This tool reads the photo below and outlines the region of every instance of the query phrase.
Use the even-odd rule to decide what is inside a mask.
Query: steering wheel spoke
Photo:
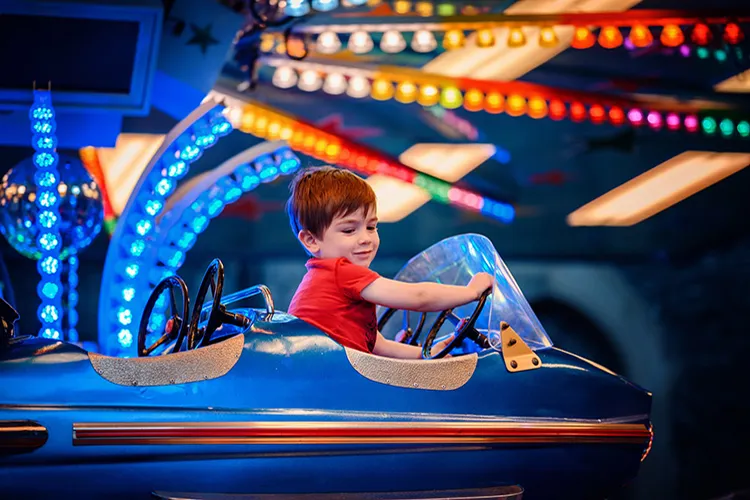
[[[224,283],[224,270],[223,263],[218,259],[214,259],[208,267],[201,282],[196,298],[188,332],[188,348],[193,349],[200,346],[205,346],[210,344],[214,333],[224,324],[245,327],[249,326],[251,322],[246,316],[229,312],[221,303]],[[211,306],[208,312],[207,319],[204,326],[199,327],[205,302],[210,287],[213,296]]]
[[[401,328],[405,333],[405,335],[397,340],[402,343],[416,346],[418,343],[419,337],[426,320],[427,313],[423,312],[420,313],[420,319],[415,330],[411,330],[409,313],[411,311],[404,310],[403,312]],[[398,310],[393,308],[388,308],[381,316],[378,321],[378,331],[382,331],[387,323]]]
[[[171,341],[175,340],[175,346],[171,352],[178,352],[187,334],[187,324],[184,320],[190,313],[188,290],[184,280],[177,276],[169,276],[160,282],[151,293],[144,308],[139,327],[137,346],[139,358],[151,355],[155,350]],[[154,332],[149,332],[149,322],[159,299],[166,290],[169,295],[169,303],[172,310],[171,316],[165,325],[165,331],[150,347],[145,345],[147,336]],[[175,290],[179,290],[182,295],[181,312],[179,308],[179,303],[175,294]]]
[[[435,321],[425,340],[422,350],[422,359],[438,359],[444,357],[463,342],[467,337],[476,342],[483,348],[489,346],[482,342],[482,337],[486,342],[486,337],[479,333],[474,326],[486,302],[487,298],[492,293],[492,288],[489,288],[479,297],[477,305],[469,318],[461,318],[454,313],[452,309],[446,310],[442,312]],[[444,348],[439,352],[433,355],[432,350],[433,344],[441,327],[445,324],[446,318],[456,326],[454,339]]]

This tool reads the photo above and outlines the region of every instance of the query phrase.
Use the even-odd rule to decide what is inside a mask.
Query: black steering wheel
[[[420,318],[416,330],[412,331],[410,324],[409,311],[403,310],[402,328],[405,332],[404,336],[400,341],[401,343],[415,346],[419,345],[418,340],[425,322],[427,314],[424,312],[420,313]],[[382,332],[382,331],[386,324],[398,309],[388,308],[381,316],[378,320],[378,331]]]
[[[190,313],[188,291],[185,282],[179,277],[175,275],[163,279],[152,292],[144,308],[139,327],[137,345],[138,357],[147,357],[159,347],[171,341],[177,339],[172,352],[180,351],[188,330],[188,323],[184,320]],[[165,332],[162,336],[147,348],[145,344],[148,333],[148,324],[152,313],[158,299],[165,290],[169,290],[169,297],[172,314],[166,323]],[[175,290],[179,290],[182,296],[182,307],[181,314],[178,314],[178,303],[175,296]]]
[[[214,259],[209,265],[202,280],[195,300],[193,312],[188,331],[188,350],[208,345],[214,332],[224,324],[229,324],[242,327],[250,326],[250,319],[242,315],[228,312],[221,303],[224,281],[224,266],[220,259]],[[213,300],[205,327],[198,328],[202,311],[209,287],[212,289]]]
[[[478,332],[474,327],[479,315],[483,309],[488,296],[492,293],[492,288],[488,288],[479,298],[476,308],[468,318],[460,318],[454,314],[452,309],[445,310],[438,316],[429,332],[422,348],[422,359],[430,360],[435,359],[439,359],[444,357],[463,342],[464,338],[469,338],[478,344],[481,348],[487,348],[491,346],[486,336]],[[437,354],[432,355],[432,346],[439,331],[446,319],[450,319],[456,325],[455,332],[455,336],[452,342]]]

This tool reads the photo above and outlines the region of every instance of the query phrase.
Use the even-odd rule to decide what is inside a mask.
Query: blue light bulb
[[[288,0],[285,10],[286,15],[293,17],[297,17],[307,15],[310,11],[310,6],[306,0]]]

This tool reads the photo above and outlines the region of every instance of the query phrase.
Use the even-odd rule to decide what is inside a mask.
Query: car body
[[[222,341],[183,352],[143,358],[116,358],[85,351],[73,344],[35,337],[15,338],[0,347],[0,491],[15,499],[67,494],[80,498],[146,498],[154,491],[171,492],[256,494],[433,491],[438,497],[459,489],[520,485],[526,498],[603,498],[635,476],[651,442],[650,414],[651,394],[618,375],[579,356],[553,347],[490,241],[478,235],[461,235],[440,243],[411,260],[398,277],[407,281],[428,279],[459,282],[482,269],[496,274],[491,303],[480,312],[476,328],[489,337],[492,347],[433,361],[388,359],[341,347],[318,329],[284,312],[236,307],[232,311],[250,319],[250,327],[222,327]],[[517,369],[512,368],[507,338],[499,335],[500,316],[507,319],[519,347],[529,346],[515,357]],[[255,288],[227,298],[226,304],[259,291]]]

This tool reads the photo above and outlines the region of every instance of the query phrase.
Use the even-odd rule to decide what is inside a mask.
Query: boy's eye
[[[377,227],[375,226],[369,226],[367,229],[371,231],[376,231],[377,229]]]
[[[354,233],[354,229],[348,228],[346,229],[344,229],[341,231],[347,234],[351,234]]]

